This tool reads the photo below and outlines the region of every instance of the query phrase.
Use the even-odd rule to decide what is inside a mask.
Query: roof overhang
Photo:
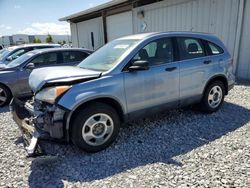
[[[75,19],[79,17],[87,16],[89,14],[97,13],[103,10],[111,7],[114,6],[124,3],[130,0],[113,0],[108,2],[97,6],[80,12],[64,17],[59,19],[59,21],[69,21]]]

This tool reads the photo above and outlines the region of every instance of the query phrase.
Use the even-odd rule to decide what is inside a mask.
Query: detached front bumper
[[[41,137],[40,133],[36,130],[34,125],[32,124],[28,118],[30,116],[28,111],[24,108],[25,103],[17,99],[13,99],[10,105],[10,110],[12,113],[13,119],[16,123],[21,131],[24,142],[24,145],[29,157],[34,157],[39,156],[46,155],[46,154],[39,144],[39,138]]]
[[[35,102],[34,103],[24,102],[14,97],[10,105],[10,110],[12,113],[13,118],[16,123],[21,131],[24,141],[25,148],[28,154],[28,156],[33,157],[44,155],[46,155],[45,151],[42,148],[39,143],[41,139],[43,140],[58,141],[64,140],[64,133],[63,122],[64,116],[66,112],[54,106],[41,105]]]

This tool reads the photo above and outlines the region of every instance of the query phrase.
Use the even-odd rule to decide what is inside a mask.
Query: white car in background
[[[58,44],[24,44],[26,45],[22,45],[5,48],[1,50],[0,51],[0,64],[7,64],[16,59],[22,55],[30,51],[38,49],[49,48],[57,48],[61,46]]]

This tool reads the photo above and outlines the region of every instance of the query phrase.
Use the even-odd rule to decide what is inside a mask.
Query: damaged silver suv
[[[215,36],[202,33],[180,32],[168,32],[166,33],[151,33],[128,36],[112,41],[81,62],[77,67],[54,67],[37,69],[32,72],[29,79],[29,84],[34,93],[33,99],[23,102],[15,97],[11,104],[11,109],[14,119],[22,131],[29,155],[36,155],[41,154],[42,150],[38,143],[39,139],[50,139],[70,141],[87,152],[97,152],[109,146],[117,137],[121,123],[171,108],[176,108],[197,103],[202,111],[210,113],[215,112],[222,106],[224,98],[233,87],[235,78],[232,71],[232,58],[222,42]]]

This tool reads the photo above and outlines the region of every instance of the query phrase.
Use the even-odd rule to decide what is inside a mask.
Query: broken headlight
[[[58,97],[67,91],[70,87],[71,86],[59,86],[55,87],[49,87],[42,90],[35,95],[35,99],[45,102],[52,104],[54,104],[55,101],[57,97]]]

